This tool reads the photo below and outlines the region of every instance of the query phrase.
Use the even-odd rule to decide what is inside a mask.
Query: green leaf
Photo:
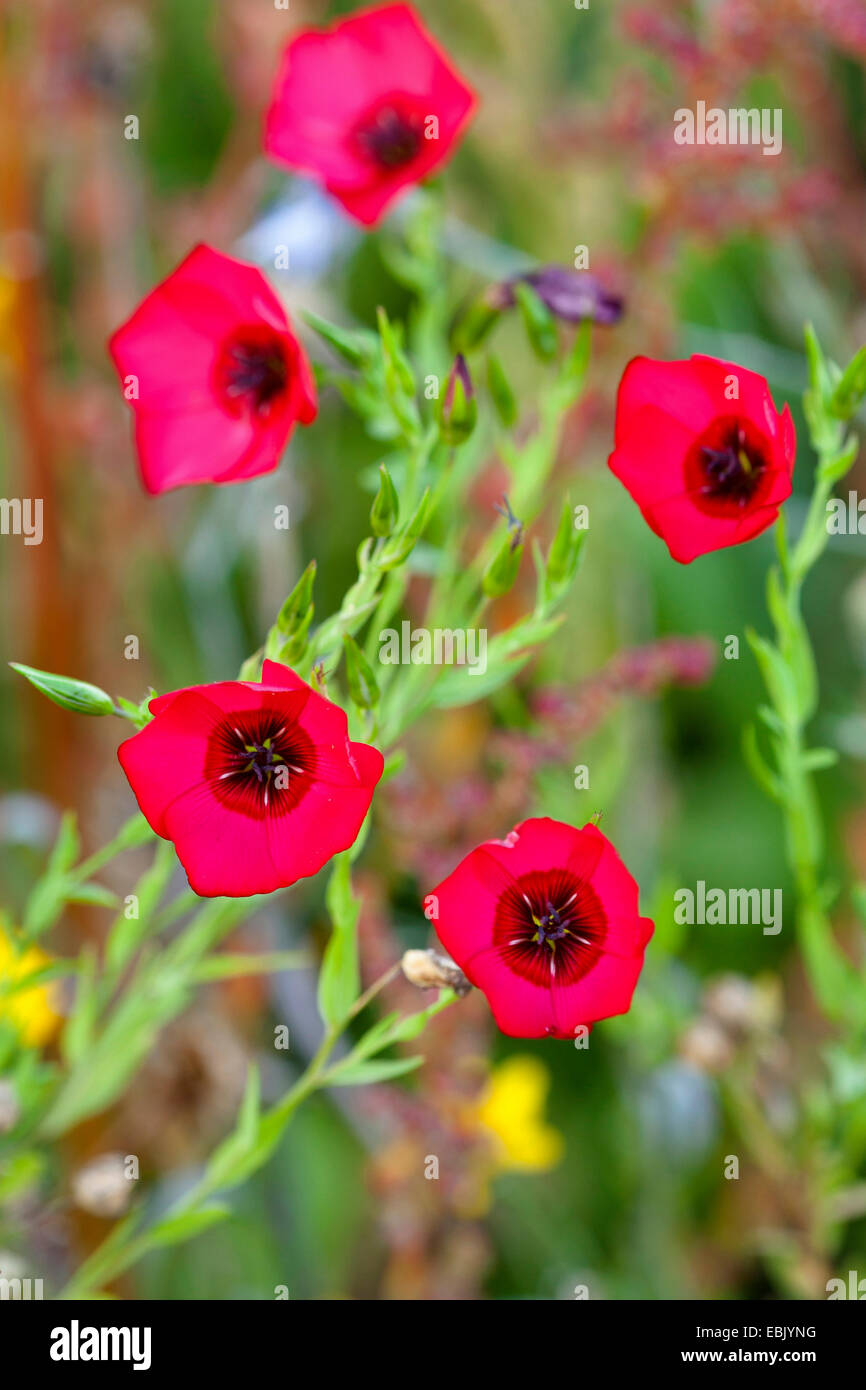
[[[302,316],[310,328],[315,332],[344,360],[354,366],[361,366],[368,357],[369,343],[361,333],[345,331],[308,309]]]
[[[844,371],[831,396],[829,406],[831,413],[844,420],[848,420],[856,413],[866,396],[866,346],[862,346],[856,353]]]
[[[118,895],[100,884],[87,882],[78,884],[74,883],[65,891],[65,901],[70,902],[88,904],[110,908],[116,908],[119,902]]]
[[[854,437],[845,442],[839,450],[831,454],[820,463],[818,471],[819,477],[832,485],[841,480],[845,476],[856,460],[859,450],[859,441]],[[822,548],[826,541],[826,521],[822,519]],[[818,549],[816,544],[813,549]]]
[[[779,803],[783,803],[783,789],[780,780],[765,762],[760,752],[754,725],[750,724],[743,729],[742,743],[744,756],[748,767],[756,781],[770,798]]]
[[[839,760],[838,750],[827,748],[815,748],[804,752],[800,765],[808,772],[820,771],[835,766]]]
[[[326,904],[333,926],[332,933],[325,952],[318,987],[318,1002],[321,1015],[328,1027],[335,1027],[344,1020],[359,993],[360,985],[356,932],[361,903],[353,896],[349,855],[344,852],[335,857],[326,892]]]
[[[111,927],[106,946],[106,961],[111,975],[116,976],[130,961],[135,951],[148,934],[152,919],[160,903],[177,863],[173,846],[168,842],[160,841],[150,865],[135,883],[131,896],[137,897],[137,916],[126,916],[130,909],[126,906],[118,915]]]
[[[800,696],[791,671],[777,648],[769,642],[759,636],[751,629],[747,629],[746,637],[754,653],[775,708],[784,725],[795,728],[798,720],[800,705]]]
[[[490,353],[487,360],[487,379],[488,389],[499,419],[506,429],[511,430],[517,422],[519,411],[517,399],[501,360],[497,355]]]
[[[310,966],[310,957],[302,950],[257,954],[240,954],[222,953],[202,960],[192,973],[192,980],[203,983],[259,974],[271,974]]]
[[[361,711],[375,708],[379,701],[379,689],[371,666],[355,639],[350,634],[345,633],[343,639],[345,651],[347,684],[352,701]]]
[[[114,702],[106,692],[95,686],[80,680],[47,672],[11,661],[9,665],[57,705],[73,712],[93,716],[104,716],[114,712]]]
[[[386,369],[386,380],[391,375],[390,389],[392,393],[403,393],[408,399],[415,395],[416,385],[411,367],[400,342],[397,331],[390,321],[385,309],[380,306],[377,311],[377,321],[383,349]]]
[[[149,1250],[171,1246],[184,1242],[200,1234],[231,1215],[230,1208],[221,1204],[213,1203],[205,1207],[174,1216],[169,1215],[156,1223],[135,1243],[137,1257]]]
[[[340,1086],[373,1084],[390,1080],[415,1070],[423,1064],[424,1059],[421,1055],[416,1057],[379,1061],[360,1061],[354,1064],[337,1064],[327,1076],[327,1085]]]
[[[66,1062],[71,1066],[78,1062],[91,1046],[94,1038],[99,1011],[99,998],[97,988],[97,965],[95,953],[86,947],[80,958],[80,968],[73,1009],[63,1029],[61,1039],[61,1049]]]
[[[426,489],[409,521],[388,539],[377,562],[378,568],[382,571],[391,570],[404,561],[412,551],[427,523],[430,497],[430,490]],[[377,600],[371,605],[375,608]]]
[[[573,399],[577,398],[582,390],[591,358],[592,322],[589,318],[579,324],[572,347],[561,368],[560,377],[561,382],[569,387]]]

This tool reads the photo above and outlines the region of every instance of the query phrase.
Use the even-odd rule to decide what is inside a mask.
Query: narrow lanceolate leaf
[[[841,419],[849,419],[859,408],[866,396],[866,346],[860,348],[844,371],[832,394],[829,404],[830,412]]]
[[[501,360],[497,355],[491,353],[488,358],[487,367],[487,380],[488,390],[499,418],[505,429],[512,429],[517,421],[519,410],[516,396]]]
[[[364,335],[342,329],[311,311],[305,311],[303,317],[310,328],[315,332],[345,361],[354,366],[359,366],[365,361],[368,349]]]
[[[326,903],[333,925],[331,937],[325,952],[318,988],[318,1002],[321,1015],[328,1026],[335,1027],[345,1018],[358,995],[360,986],[356,932],[361,903],[353,896],[348,853],[335,856],[326,894]]]
[[[357,642],[350,634],[346,633],[343,638],[345,652],[347,681],[352,702],[360,709],[365,710],[373,709],[379,702],[379,691],[373,671]]]
[[[205,1207],[178,1215],[173,1217],[169,1215],[158,1222],[146,1232],[136,1244],[136,1250],[139,1255],[148,1250],[162,1248],[184,1242],[191,1239],[221,1221],[225,1220],[231,1213],[230,1208],[222,1204],[212,1203]]]
[[[282,952],[255,954],[235,954],[225,953],[204,959],[193,971],[193,980],[197,982],[211,982],[261,974],[271,974],[310,966],[312,960],[304,951],[287,951]]]
[[[54,703],[72,712],[94,716],[108,715],[114,712],[114,703],[110,695],[99,688],[84,681],[47,672],[12,661],[11,666]]]
[[[388,1081],[414,1070],[421,1066],[424,1060],[422,1055],[403,1059],[362,1061],[355,1063],[347,1063],[336,1066],[329,1075],[328,1084],[333,1086],[362,1085]]]
[[[379,571],[387,571],[394,568],[409,556],[427,523],[430,492],[426,489],[418,505],[407,523],[389,538],[377,562]]]

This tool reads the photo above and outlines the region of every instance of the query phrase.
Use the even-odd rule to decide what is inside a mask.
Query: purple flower
[[[511,278],[495,288],[496,308],[512,308],[515,302],[514,285],[519,282],[527,284],[536,292],[551,313],[563,322],[576,323],[588,319],[603,324],[614,324],[621,317],[624,307],[622,298],[608,291],[594,274],[555,264]]]

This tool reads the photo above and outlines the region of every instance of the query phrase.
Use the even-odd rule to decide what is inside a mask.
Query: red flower
[[[407,4],[394,4],[356,14],[328,30],[306,30],[286,46],[266,122],[265,149],[275,160],[317,177],[355,219],[368,226],[376,222],[402,191],[417,182],[448,158],[475,106],[475,97]]]
[[[653,922],[638,915],[638,887],[607,838],[591,823],[580,830],[548,818],[524,820],[504,841],[490,841],[476,848],[433,892],[434,926],[441,941],[472,983],[485,993],[501,1031],[515,1037],[573,1037],[578,1026],[628,1011],[643,961],[644,949],[652,934]]]
[[[143,483],[151,494],[202,482],[238,482],[275,469],[296,421],[307,425],[316,417],[316,392],[310,366],[282,307],[258,269],[199,244],[167,279],[155,288],[112,337],[108,346],[136,418],[136,441]]]
[[[664,362],[638,357],[629,362],[620,384],[616,408],[615,447],[608,464],[633,497],[651,529],[665,541],[674,560],[687,564],[697,556],[754,538],[772,524],[790,493],[796,442],[790,410],[776,411],[766,379],[739,366],[704,356],[692,356],[688,361]]]
[[[173,842],[194,891],[203,896],[244,896],[272,891],[316,873],[335,854],[350,847],[356,839],[383,768],[383,757],[374,747],[348,741],[346,712],[313,690],[289,668],[265,660],[262,683],[230,681],[185,689],[158,697],[149,704],[154,720],[118,748],[118,756],[145,818],[157,834]]]

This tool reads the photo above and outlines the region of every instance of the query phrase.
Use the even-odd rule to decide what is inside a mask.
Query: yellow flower
[[[500,1171],[518,1170],[540,1172],[553,1168],[561,1159],[564,1147],[563,1137],[559,1131],[544,1122],[544,1108],[551,1082],[550,1073],[542,1062],[530,1055],[514,1055],[494,1068],[475,1112],[477,1123],[495,1137],[497,1166]]]
[[[50,1040],[60,1023],[60,1017],[52,1006],[54,991],[50,985],[36,985],[30,988],[22,988],[6,995],[6,989],[40,971],[51,962],[51,958],[38,947],[31,946],[16,954],[10,933],[0,924],[0,1021],[9,1020],[17,1030],[23,1046],[40,1047]]]

